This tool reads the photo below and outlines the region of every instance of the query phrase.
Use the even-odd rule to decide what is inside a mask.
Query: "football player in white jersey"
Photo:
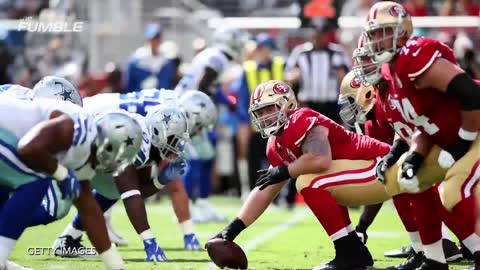
[[[186,127],[187,123],[179,123],[176,115],[184,114],[177,109],[167,108],[163,105],[175,105],[177,96],[170,90],[149,89],[134,93],[124,94],[102,94],[84,99],[84,106],[88,112],[98,112],[106,109],[121,108],[131,112],[136,112],[147,115],[147,123],[149,127],[143,134],[152,132],[152,138],[145,137],[141,152],[137,156],[137,160],[131,170],[127,169],[124,173],[130,172],[124,181],[116,180],[118,190],[107,181],[93,181],[93,185],[97,192],[96,197],[103,209],[108,209],[121,197],[124,201],[127,211],[135,213],[136,217],[131,221],[141,238],[146,241],[153,237],[148,224],[144,208],[143,201],[138,190],[140,190],[143,197],[151,196],[166,185],[172,194],[172,200],[173,206],[184,235],[184,248],[190,250],[200,250],[201,247],[193,230],[193,226],[188,209],[188,198],[181,182],[180,175],[183,170],[183,161],[176,160],[167,164],[160,164],[163,169],[155,176],[151,176],[150,171],[157,172],[156,165],[167,158],[166,150],[175,151],[176,147],[167,144],[162,147],[158,141],[160,137],[166,129],[164,124],[170,124],[169,132],[174,132],[177,137],[183,140],[184,133],[193,132],[197,129],[202,127],[203,118],[199,118],[198,110],[209,111],[204,108],[197,109],[200,106],[189,106],[190,110],[185,110],[185,115],[190,115],[188,125],[193,129],[185,130],[178,128],[174,129],[173,127]],[[80,236],[83,232],[79,230],[81,226],[77,219],[59,238],[67,241],[57,242],[74,247],[79,245]],[[166,260],[160,248],[156,249],[146,247],[147,260]],[[205,103],[207,108],[214,108],[213,102],[204,94],[197,91],[188,91],[198,93],[208,99]],[[158,254],[151,256],[148,250],[158,250]],[[198,101],[198,96],[195,95],[191,97]],[[151,148],[148,141],[152,141],[153,146]]]
[[[101,212],[92,194],[89,180],[95,175],[95,169],[100,169],[113,174],[118,174],[133,160],[140,147],[141,141],[141,129],[133,119],[123,114],[114,112],[105,114],[94,119],[79,107],[65,102],[46,99],[40,99],[34,102],[5,98],[0,100],[0,112],[7,117],[0,118],[0,153],[2,170],[0,176],[1,188],[9,188],[15,190],[12,196],[4,201],[0,221],[0,269],[9,269],[6,260],[24,229],[29,223],[31,215],[35,209],[31,205],[39,205],[51,179],[58,181],[63,197],[79,197],[73,201],[81,215],[91,241],[99,252],[108,269],[124,269],[123,262],[119,254],[109,241],[104,223],[100,220]]]
[[[214,88],[218,80],[222,75],[229,65],[229,61],[239,61],[244,45],[248,38],[246,33],[236,28],[220,28],[213,35],[212,42],[212,46],[202,51],[194,57],[190,65],[182,78],[174,90],[181,96],[185,91],[192,89],[197,89],[210,95],[216,92],[218,90]]]
[[[213,35],[211,47],[204,50],[195,56],[186,72],[175,88],[175,92],[182,94],[189,89],[198,89],[203,92],[215,97],[218,102],[223,103],[230,107],[234,106],[218,88],[218,81],[228,67],[230,61],[239,61],[240,56],[247,40],[247,35],[245,32],[235,28],[219,28]],[[200,223],[212,221],[226,221],[225,217],[217,213],[213,209],[207,201],[208,196],[210,192],[210,177],[213,166],[213,162],[215,154],[212,142],[215,136],[212,132],[208,136],[204,130],[202,136],[192,137],[192,143],[188,149],[189,157],[189,169],[183,178],[185,187],[189,193],[190,200],[195,201],[195,206],[191,208],[194,221]],[[193,191],[201,187],[201,195],[197,199]]]
[[[185,141],[188,137],[187,120],[183,112],[176,107],[167,105],[159,105],[151,108],[146,118],[135,113],[135,118],[144,127],[143,136],[144,134],[141,150],[137,154],[135,162],[127,167],[123,173],[113,178],[103,174],[97,175],[92,182],[96,199],[103,211],[107,210],[121,198],[124,202],[125,208],[132,224],[144,243],[147,261],[163,261],[167,259],[162,249],[158,246],[149,225],[143,198],[151,195],[180,176],[186,163],[181,159],[177,159],[181,154]],[[54,244],[54,250],[61,250],[80,246],[79,238],[83,235],[83,227],[78,214]],[[192,231],[190,235],[185,235],[184,240],[187,236],[193,238],[188,242],[184,245],[189,245],[188,249],[200,249],[200,245]],[[142,172],[158,165],[162,166],[158,175],[148,174],[146,178]],[[154,193],[144,193],[153,187]],[[56,200],[50,200],[50,205],[54,204]],[[68,214],[64,211],[63,215]]]

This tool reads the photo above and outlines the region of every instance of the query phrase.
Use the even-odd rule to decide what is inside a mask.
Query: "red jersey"
[[[365,122],[364,126],[365,134],[368,136],[385,143],[390,144],[391,144],[394,136],[394,131],[390,128],[385,128],[382,126],[380,126],[378,122],[373,120],[369,120]]]
[[[453,53],[449,47],[442,43],[433,39],[422,37],[415,37],[408,40],[406,44],[401,50],[397,57],[393,68],[387,64],[382,65],[382,76],[388,82],[389,88],[384,98],[386,117],[392,123],[394,128],[399,135],[405,135],[398,132],[402,128],[407,129],[413,126],[429,136],[433,143],[443,147],[454,143],[458,135],[457,134],[461,124],[461,104],[459,99],[450,96],[435,89],[416,89],[415,82],[439,57],[443,58],[455,64],[457,64]]]
[[[267,158],[272,166],[286,165],[294,161],[302,155],[301,147],[304,139],[308,132],[315,126],[322,126],[328,128],[328,139],[331,147],[332,159],[370,160],[387,154],[390,148],[389,145],[364,135],[360,135],[346,130],[335,122],[319,113],[310,109],[304,108],[295,110],[288,118],[288,121],[280,135],[270,137],[267,144]]]

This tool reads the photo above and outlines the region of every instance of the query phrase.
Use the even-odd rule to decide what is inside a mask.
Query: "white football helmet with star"
[[[46,76],[36,84],[33,88],[33,99],[40,98],[45,98],[56,99],[70,102],[75,104],[79,106],[83,106],[82,98],[79,91],[73,86],[70,82],[63,78],[55,76]]]

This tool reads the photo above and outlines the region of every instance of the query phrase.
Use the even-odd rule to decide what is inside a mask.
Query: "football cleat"
[[[384,253],[385,258],[386,257],[393,258],[405,258],[409,257],[413,250],[411,246],[404,246],[399,249],[395,250],[388,251]]]
[[[448,270],[448,264],[444,263],[437,262],[437,261],[426,258],[425,259],[421,265],[421,266],[415,269],[416,270]]]
[[[81,244],[81,238],[75,239],[69,235],[65,235],[57,238],[52,246],[55,256],[70,258],[92,258],[97,256],[97,252],[92,252],[93,248],[87,248]]]
[[[448,239],[442,239],[442,243],[444,252],[446,259],[447,262],[457,262],[462,260],[463,259],[463,255],[462,253],[457,246],[456,243]]]
[[[201,200],[203,201],[197,201],[198,210],[205,218],[207,223],[208,222],[226,222],[227,218],[213,209],[213,207],[206,201]]]
[[[412,250],[406,261],[398,265],[386,268],[386,270],[412,270],[416,269],[421,266],[425,258],[422,252],[417,253]]]
[[[368,266],[373,266],[373,259],[367,247],[361,243],[356,234],[341,238],[335,241],[335,245],[336,253],[335,258],[329,262],[315,267],[311,269],[315,270],[366,270]]]

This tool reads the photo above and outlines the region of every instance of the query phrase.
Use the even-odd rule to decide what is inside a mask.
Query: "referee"
[[[299,103],[304,106],[308,107],[328,117],[338,123],[340,123],[337,106],[338,92],[339,84],[350,68],[350,59],[340,45],[329,42],[330,35],[335,28],[332,24],[325,23],[310,30],[311,41],[295,47],[287,61],[285,78],[290,84],[299,86],[298,97]]]

